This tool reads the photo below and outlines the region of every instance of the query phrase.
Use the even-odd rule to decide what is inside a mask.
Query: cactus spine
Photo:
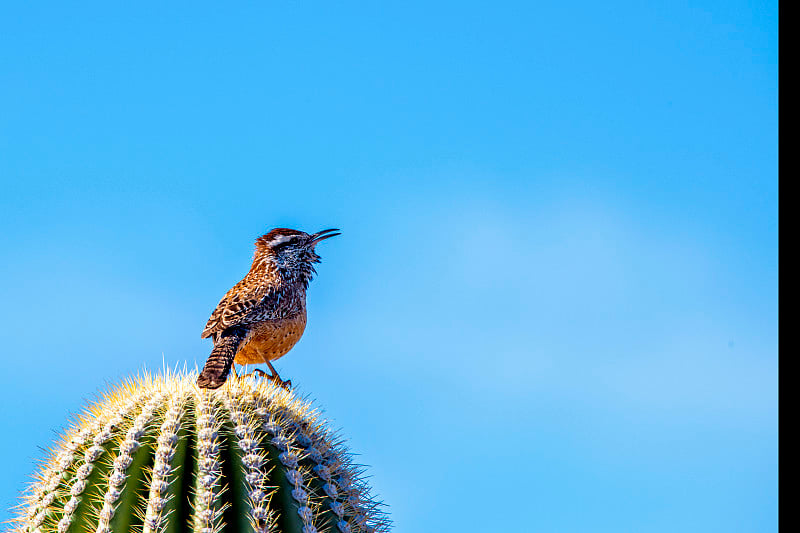
[[[145,533],[221,532],[288,533],[342,532],[347,533],[389,531],[389,521],[375,501],[340,441],[323,424],[309,403],[267,381],[250,378],[229,379],[222,388],[211,391],[195,387],[196,374],[167,374],[163,376],[143,376],[116,387],[82,413],[51,453],[26,496],[14,531],[28,533],[116,533],[134,531]]]

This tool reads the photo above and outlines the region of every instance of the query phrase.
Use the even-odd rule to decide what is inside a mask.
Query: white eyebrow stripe
[[[295,238],[297,236],[291,235],[278,235],[271,240],[269,244],[272,246],[278,245],[291,240]]]

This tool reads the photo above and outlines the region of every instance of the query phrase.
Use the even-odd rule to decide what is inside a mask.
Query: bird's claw
[[[283,380],[276,374],[270,374],[260,369],[256,368],[251,372],[242,376],[243,377],[248,377],[253,375],[257,375],[270,380],[277,385],[287,390],[291,390],[292,384],[291,380]]]
[[[287,390],[291,390],[292,384],[291,380],[282,380],[277,374],[273,376],[269,376],[270,379],[277,385]]]
[[[244,374],[240,377],[249,377],[254,375],[258,375],[261,377],[272,378],[273,376],[260,369],[257,368],[252,371],[246,374]]]

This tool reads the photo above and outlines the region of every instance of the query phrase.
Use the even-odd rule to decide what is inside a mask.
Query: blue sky
[[[276,366],[302,391],[316,399],[370,469],[374,490],[387,502],[398,531],[675,532],[759,532],[776,530],[777,424],[777,5],[771,2],[460,2],[379,3],[136,3],[26,3],[0,8],[0,272],[3,378],[0,396],[1,441],[0,520],[5,519],[36,460],[66,419],[101,388],[145,368],[202,364],[211,347],[199,334],[220,296],[248,270],[254,238],[276,225],[305,229],[342,228],[343,235],[319,245],[323,260],[309,294],[309,326],[301,343]]]

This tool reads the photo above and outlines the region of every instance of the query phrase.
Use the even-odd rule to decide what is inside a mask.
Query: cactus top
[[[270,532],[275,533],[374,532],[389,531],[389,521],[362,478],[362,473],[338,438],[326,427],[310,404],[268,381],[251,378],[231,379],[218,390],[199,389],[195,384],[196,374],[167,374],[163,376],[145,376],[127,381],[109,391],[84,411],[56,444],[26,493],[13,531],[26,533],[111,532]]]

